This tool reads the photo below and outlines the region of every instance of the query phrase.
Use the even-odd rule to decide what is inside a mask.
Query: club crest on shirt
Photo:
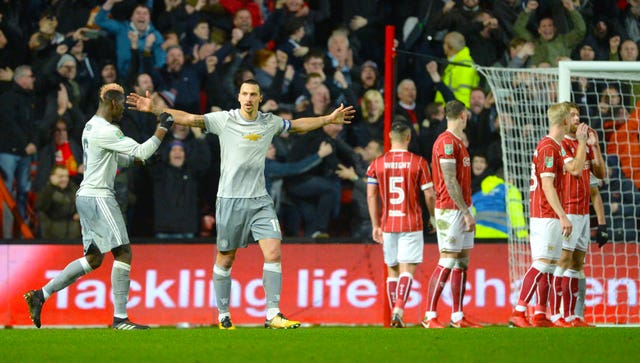
[[[118,139],[123,139],[124,137],[124,135],[121,130],[116,130],[115,135]]]
[[[452,155],[453,153],[453,144],[445,144],[444,147],[444,151],[446,155]]]
[[[561,156],[564,156],[562,157],[566,156],[566,153],[564,148],[561,148]]]
[[[252,133],[250,134],[243,135],[243,138],[252,141],[257,141],[261,139],[262,137],[263,136],[258,134]]]
[[[553,157],[545,157],[545,166],[548,167],[552,167],[554,163]]]

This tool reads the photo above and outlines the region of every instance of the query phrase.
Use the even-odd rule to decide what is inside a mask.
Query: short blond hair
[[[571,105],[565,102],[557,103],[550,106],[547,113],[548,118],[550,127],[557,125],[563,125],[565,121],[570,115]]]

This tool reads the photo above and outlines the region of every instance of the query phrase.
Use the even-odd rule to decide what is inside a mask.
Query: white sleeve
[[[107,150],[110,150],[144,160],[148,159],[158,148],[160,144],[160,140],[154,135],[142,144],[139,144],[134,140],[124,135],[121,130],[114,126],[112,127],[105,128],[96,135],[95,142],[97,145]]]
[[[133,164],[133,157],[125,154],[119,153],[117,155],[117,163],[118,167],[122,167],[124,168],[128,167]]]
[[[204,115],[204,121],[206,130],[211,133],[218,135],[220,135],[224,129],[225,126],[230,117],[229,111],[220,111],[218,112],[214,112],[208,113]]]

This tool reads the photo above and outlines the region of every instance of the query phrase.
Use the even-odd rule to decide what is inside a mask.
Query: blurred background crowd
[[[486,195],[512,192],[501,177],[502,157],[498,118],[492,93],[473,67],[456,66],[448,63],[516,68],[555,66],[562,59],[625,61],[637,61],[640,36],[640,0],[348,0],[40,0],[4,1],[0,1],[0,165],[3,179],[17,201],[20,212],[38,237],[59,239],[80,237],[74,196],[83,175],[82,128],[98,107],[98,88],[105,83],[119,82],[128,92],[150,93],[155,103],[197,114],[238,107],[237,94],[241,81],[254,78],[260,83],[264,97],[261,109],[288,118],[323,115],[341,103],[356,106],[358,113],[351,126],[330,125],[304,135],[282,135],[274,140],[266,161],[267,186],[276,204],[285,236],[371,238],[366,203],[366,167],[383,152],[384,25],[395,25],[398,51],[393,119],[413,125],[412,151],[430,159],[432,143],[446,127],[443,104],[454,97],[468,106],[471,117],[464,134],[473,159],[474,201],[506,213],[507,206]],[[117,171],[116,194],[133,237],[184,238],[215,235],[215,200],[220,162],[217,136],[176,125],[150,163]],[[640,147],[636,106],[640,89],[623,90],[617,83],[574,82],[584,120],[599,130],[611,177],[601,184],[610,224],[621,238],[636,241],[640,211]],[[120,124],[124,134],[141,142],[152,135],[157,124],[154,116],[126,110]],[[484,238],[506,238],[507,222],[503,225],[486,229]],[[618,160],[620,144],[628,149],[629,160]],[[4,237],[11,238],[13,231],[5,220]],[[511,223],[523,226],[521,215]]]

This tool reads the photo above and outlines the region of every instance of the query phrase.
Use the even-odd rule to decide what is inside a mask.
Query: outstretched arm
[[[346,107],[342,104],[329,115],[316,117],[300,118],[291,121],[291,128],[290,132],[303,133],[309,132],[331,123],[338,124],[349,124],[354,117],[355,111],[352,105]]]
[[[149,112],[154,114],[157,116],[164,112],[170,113],[174,119],[174,123],[192,127],[204,128],[204,115],[193,114],[179,110],[168,108],[164,108],[154,107],[154,106],[151,100],[149,91],[147,91],[146,96],[141,96],[135,93],[131,93],[127,96],[126,103],[132,109],[142,112]]]

